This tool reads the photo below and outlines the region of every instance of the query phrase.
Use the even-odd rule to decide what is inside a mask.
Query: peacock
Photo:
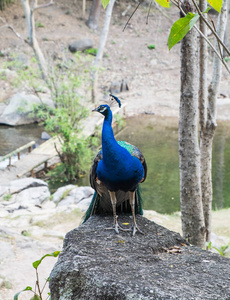
[[[90,171],[90,183],[95,192],[90,205],[86,213],[83,223],[91,216],[97,214],[109,214],[113,213],[114,219],[114,228],[116,233],[119,233],[119,230],[132,230],[133,237],[137,231],[143,233],[138,227],[136,221],[135,214],[143,215],[142,204],[139,187],[139,183],[144,182],[147,175],[147,165],[144,157],[138,148],[124,141],[116,141],[113,133],[112,124],[112,112],[108,104],[103,104],[92,110],[102,114],[104,117],[102,132],[102,150],[96,155]],[[117,219],[117,212],[124,213],[132,213],[133,229],[125,229],[119,226]],[[115,101],[118,103],[119,107],[121,107],[121,101],[115,96],[111,95],[111,103]]]

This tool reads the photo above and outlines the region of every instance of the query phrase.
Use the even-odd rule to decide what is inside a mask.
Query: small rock
[[[42,132],[41,135],[41,139],[44,140],[48,140],[52,137],[46,132]]]
[[[56,203],[58,203],[62,200],[67,196],[69,192],[75,188],[77,188],[75,187],[77,186],[69,184],[71,185],[64,186],[60,188],[58,188],[58,189],[53,195],[53,201]]]
[[[87,38],[79,40],[78,40],[69,45],[69,50],[73,53],[77,52],[78,51],[83,51],[90,48],[93,48],[93,41],[91,39]]]

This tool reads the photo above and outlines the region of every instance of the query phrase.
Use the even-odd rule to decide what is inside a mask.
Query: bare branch
[[[215,48],[205,35],[200,31],[196,25],[194,25],[194,27],[197,31],[206,41],[216,54],[223,64],[228,72],[230,73],[230,70],[225,60],[223,59]],[[182,8],[179,4],[178,2],[173,0],[172,3],[180,9],[180,10],[183,14],[185,16],[186,14]],[[204,19],[206,24],[206,20],[202,15],[202,19]],[[212,32],[214,32],[213,28],[211,27]],[[219,38],[218,41],[220,40]]]
[[[14,28],[14,27],[9,24],[1,17],[0,18],[0,19],[5,25],[1,27],[0,28],[4,28],[4,27],[8,28],[19,38],[26,43],[29,44],[29,41],[23,38]]]
[[[131,15],[125,25],[123,29],[123,33],[126,28],[130,20],[133,16],[142,2],[144,2],[142,1],[144,0],[140,1]]]
[[[230,56],[230,52],[229,50],[222,41],[219,36],[215,30],[214,31],[211,25],[210,25],[206,18],[204,18],[203,14],[200,10],[198,5],[197,4],[195,0],[192,0],[193,3],[196,8],[198,13],[208,27],[212,32],[216,38],[222,46],[228,55]]]
[[[54,4],[53,0],[51,0],[49,3],[41,5],[34,7],[33,11],[34,9],[34,11],[37,10],[48,7]]]

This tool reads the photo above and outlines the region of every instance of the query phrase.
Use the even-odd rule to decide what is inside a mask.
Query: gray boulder
[[[63,206],[70,206],[74,205],[75,208],[78,208],[82,210],[80,211],[86,211],[91,201],[94,191],[91,187],[87,186],[78,187],[71,185],[67,185],[67,186],[59,188],[54,194],[53,196],[53,200],[56,204],[57,202],[58,207]]]
[[[8,185],[0,186],[0,201],[4,201],[2,203],[7,211],[13,212],[18,209],[25,209],[36,206],[40,207],[44,202],[50,198],[50,192],[47,183],[42,180],[29,177],[31,178],[24,178],[12,181]]]
[[[85,39],[78,40],[74,42],[69,45],[69,50],[73,53],[77,52],[78,51],[83,51],[90,48],[93,48],[93,41],[90,39],[89,38],[85,38]]]
[[[36,104],[41,104],[41,100],[36,96],[34,95],[30,95],[23,93],[16,93],[11,99],[10,97],[9,103],[6,107],[2,113],[0,117],[0,124],[4,124],[12,126],[27,124],[34,123],[39,120],[37,118],[30,115],[33,110],[33,106]],[[52,100],[46,99],[44,97],[43,102],[44,103],[52,107],[54,106]]]
[[[60,254],[57,262],[50,275],[51,299],[68,300],[87,299],[96,300],[113,299],[120,300],[181,299],[220,299],[225,300],[230,299],[230,287],[229,283],[230,273],[230,260],[219,255],[211,253],[189,245],[180,235],[150,221],[141,216],[137,216],[137,221],[140,228],[145,234],[136,234],[133,238],[129,232],[123,231],[117,234],[112,230],[104,230],[110,228],[113,221],[113,216],[93,216],[85,223],[67,234],[64,241],[63,250]],[[126,216],[118,216],[119,223],[130,222],[130,218]]]

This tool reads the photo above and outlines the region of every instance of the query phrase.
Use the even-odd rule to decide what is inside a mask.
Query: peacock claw
[[[133,237],[136,233],[137,232],[138,232],[144,235],[144,234],[139,228],[136,224],[136,227],[134,224],[133,229],[133,235],[132,233]]]
[[[123,228],[117,224],[118,225],[116,225],[113,227],[105,228],[105,230],[113,230],[118,234],[119,234],[119,230],[124,231],[132,231],[132,229],[130,228],[127,229]]]

